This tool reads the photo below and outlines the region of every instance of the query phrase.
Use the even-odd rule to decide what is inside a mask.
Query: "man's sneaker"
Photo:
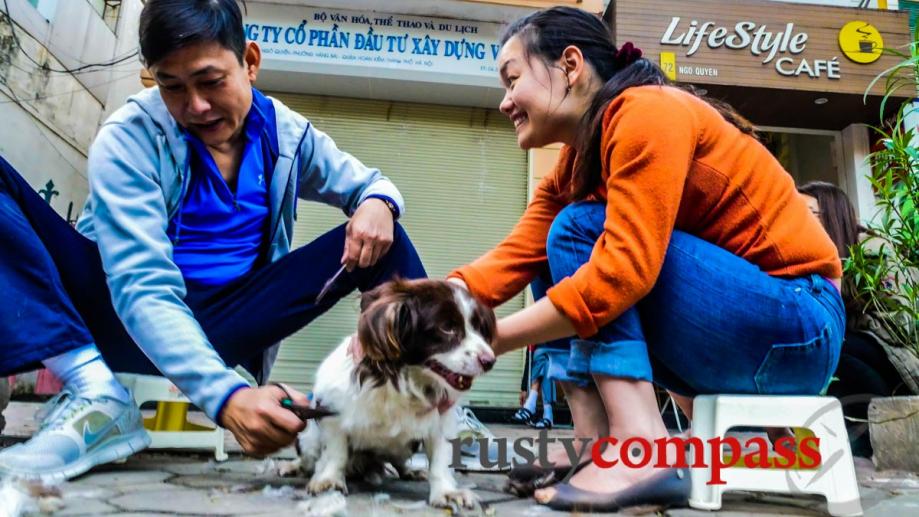
[[[477,459],[477,463],[481,464],[481,456],[483,451],[482,442],[486,445],[487,459],[492,463],[498,462],[499,449],[496,437],[474,414],[471,409],[457,405],[455,409],[457,421],[457,436],[461,441],[461,455]]]
[[[0,450],[0,475],[40,480],[47,483],[59,482],[79,475],[98,465],[125,458],[146,448],[151,440],[144,428],[140,411],[132,402],[127,403],[105,396],[90,399],[78,396],[66,388],[45,405],[36,417],[42,420],[38,432],[26,442]]]

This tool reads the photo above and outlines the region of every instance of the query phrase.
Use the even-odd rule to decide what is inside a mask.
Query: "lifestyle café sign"
[[[245,23],[246,39],[258,42],[265,57],[288,62],[364,66],[410,71],[425,71],[458,75],[486,77],[490,80],[496,77],[496,58],[498,50],[498,24],[450,19],[319,8],[277,6],[256,15]]]
[[[708,21],[702,23],[693,19],[687,23],[680,17],[674,16],[660,41],[662,45],[680,46],[686,48],[686,57],[696,54],[704,43],[708,48],[715,49],[723,47],[736,50],[748,49],[751,54],[761,59],[763,65],[771,64],[780,75],[794,77],[805,75],[814,78],[825,77],[832,80],[841,79],[839,58],[835,56],[828,59],[808,59],[799,55],[805,51],[809,35],[805,32],[797,31],[794,23],[788,22],[781,31],[772,31],[764,24],[760,25],[752,21],[740,21],[730,28]]]

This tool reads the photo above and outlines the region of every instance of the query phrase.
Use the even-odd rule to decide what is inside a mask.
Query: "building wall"
[[[0,16],[0,121],[0,152],[60,214],[75,222],[87,195],[86,160],[89,147],[104,117],[140,87],[138,78],[140,65],[136,57],[129,57],[137,48],[137,17],[142,4],[141,0],[125,0],[114,31],[87,0],[68,0],[39,4],[39,11],[26,0],[6,0],[15,25],[11,26],[6,15]],[[121,57],[129,58],[117,65],[82,70],[75,70],[87,64],[108,62]]]
[[[873,189],[866,176],[871,172],[866,160],[870,145],[869,131],[864,125],[854,124],[842,130],[843,153],[842,176],[838,182],[847,192],[855,206],[858,217],[864,222],[871,220],[877,213]],[[774,0],[792,3],[802,3],[848,7],[862,7],[863,0]],[[871,0],[866,7],[895,10],[900,9],[899,0]],[[907,125],[919,129],[919,117],[914,110],[913,115],[907,118]]]
[[[86,194],[85,163],[87,150],[100,123],[141,87],[136,77],[141,67],[136,58],[113,66],[74,74],[62,74],[40,69],[15,46],[5,17],[0,25],[0,103],[0,116],[9,122],[0,128],[0,150],[39,190],[52,181],[54,186],[47,191],[53,206],[63,214],[78,212]],[[92,7],[91,0],[41,0],[38,10],[27,0],[7,0],[21,44],[37,62],[47,61],[53,69],[76,68],[87,63],[102,62],[129,55],[136,50],[137,20],[143,4],[141,0],[124,0],[114,31]],[[382,4],[387,11],[503,23],[548,4],[573,4],[568,1],[550,2],[539,0],[442,0],[420,3],[407,0],[389,0]],[[374,0],[272,0],[279,4],[306,5],[379,10],[381,3]],[[775,0],[787,2],[856,7],[862,0]],[[608,1],[591,0],[574,4],[598,12]],[[889,9],[898,7],[896,0],[885,1]],[[495,99],[486,95],[488,106]],[[871,6],[876,7],[879,0],[872,0]],[[35,154],[36,147],[45,151]]]
[[[140,75],[143,68],[138,57],[113,67],[112,76],[104,102],[103,120],[124,104],[128,97],[142,90],[144,86],[140,81]],[[139,16],[144,4],[141,0],[122,1],[121,11],[117,27],[118,38],[115,45],[113,56],[124,56],[138,50],[138,44]]]
[[[778,1],[792,3],[799,3],[821,5],[847,7],[854,8],[863,7],[863,0],[773,0]],[[897,9],[898,5],[898,0],[870,0],[866,7],[869,8],[884,8],[885,3],[887,9]]]

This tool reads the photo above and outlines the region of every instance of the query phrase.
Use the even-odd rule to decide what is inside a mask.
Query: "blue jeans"
[[[719,247],[684,232],[673,231],[658,280],[649,295],[588,339],[570,339],[567,354],[566,378],[560,379],[586,386],[594,374],[649,381],[683,395],[724,393],[745,394],[816,394],[826,388],[838,362],[845,326],[845,313],[840,294],[833,284],[816,274],[792,279],[772,277],[751,263]],[[581,202],[566,206],[554,221],[547,239],[548,261],[553,283],[573,274],[588,261],[605,223],[605,203]]]
[[[572,378],[567,373],[568,360],[570,353],[569,339],[560,339],[536,345],[532,360],[533,364],[532,373],[532,378],[542,377],[543,381],[541,385],[543,400],[554,402],[556,398],[554,381],[571,382]],[[538,300],[544,297],[548,289],[552,284],[549,273],[547,270],[531,282],[530,286],[534,299]]]
[[[4,159],[0,158],[0,269],[0,297],[7,305],[0,313],[0,375],[12,374],[40,367],[40,361],[94,342],[113,371],[156,375],[160,373],[129,336],[113,307],[97,245],[76,231],[47,204]],[[373,266],[343,274],[320,303],[313,302],[327,280],[338,270],[345,237],[345,225],[341,225],[274,262],[266,263],[224,287],[205,287],[188,284],[185,301],[222,359],[230,366],[242,365],[258,376],[263,350],[310,323],[355,289],[365,291],[395,277],[418,278],[427,276],[416,250],[402,227],[397,224],[391,249]]]

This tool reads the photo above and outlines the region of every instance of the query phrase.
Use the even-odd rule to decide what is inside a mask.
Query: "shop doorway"
[[[842,138],[841,132],[769,127],[758,127],[760,139],[793,177],[797,185],[813,181],[823,181],[837,185],[848,192],[845,175],[843,171]]]

